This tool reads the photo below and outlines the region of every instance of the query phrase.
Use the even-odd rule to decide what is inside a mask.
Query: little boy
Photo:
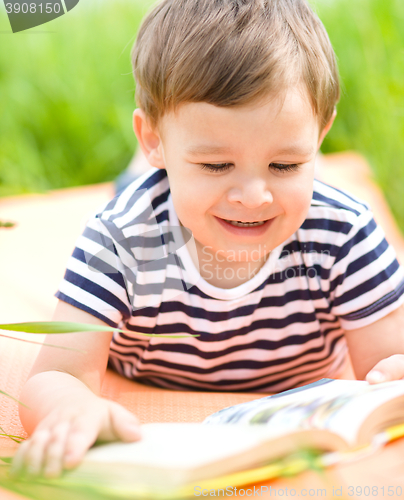
[[[153,167],[90,219],[68,265],[66,275],[56,295],[60,300],[53,319],[75,321],[126,328],[128,334],[84,333],[52,337],[52,341],[87,353],[43,348],[22,393],[21,421],[31,437],[21,445],[13,463],[15,472],[26,467],[29,473],[57,476],[63,468],[75,467],[96,439],[133,441],[141,437],[136,419],[126,408],[98,396],[107,364],[125,376],[165,388],[276,392],[341,373],[349,350],[356,376],[372,383],[404,377],[403,272],[366,204],[313,179],[315,156],[334,119],[339,90],[335,56],[322,24],[303,0],[165,0],[145,18],[132,54],[138,107],[134,113],[134,129],[145,157]],[[191,334],[184,339],[165,338],[167,334]],[[143,337],[138,333],[154,333],[155,337]]]

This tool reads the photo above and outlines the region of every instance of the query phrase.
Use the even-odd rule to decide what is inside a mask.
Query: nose
[[[247,208],[251,209],[258,208],[265,204],[271,204],[273,201],[273,196],[265,179],[254,176],[249,176],[239,180],[238,184],[232,186],[228,193],[228,201],[232,203],[240,203]]]

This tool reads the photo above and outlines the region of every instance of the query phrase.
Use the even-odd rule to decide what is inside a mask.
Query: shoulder
[[[113,223],[117,227],[122,229],[129,225],[157,223],[164,215],[167,211],[167,202],[170,191],[166,170],[151,168],[150,170],[130,184],[125,190],[99,209],[95,215],[96,218]]]
[[[380,232],[375,223],[372,212],[368,204],[347,192],[330,186],[315,179],[311,204],[305,219],[301,226],[293,236],[293,240],[289,246],[307,252],[326,252],[335,258],[341,249],[367,239],[371,234],[375,235]]]
[[[339,233],[348,234],[356,226],[365,224],[373,219],[373,214],[368,204],[364,201],[359,199],[347,192],[328,185],[315,179],[314,185],[312,201],[306,218],[301,228],[309,230],[313,229],[324,230],[334,233]]]
[[[87,222],[83,237],[91,242],[91,251],[96,252],[103,248],[116,255],[129,266],[135,265],[133,258],[133,249],[143,247],[162,247],[161,232],[161,227],[169,224],[169,200],[170,190],[166,171],[153,168],[137,179],[118,195],[98,209]],[[143,261],[143,254],[135,257]]]
[[[339,211],[347,211],[356,215],[359,215],[364,212],[369,211],[369,205],[364,201],[354,196],[348,192],[331,186],[319,180],[315,180],[314,185],[312,203],[312,207],[324,207],[333,208]]]

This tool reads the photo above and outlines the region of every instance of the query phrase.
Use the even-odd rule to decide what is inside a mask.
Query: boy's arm
[[[370,383],[375,383],[404,378],[404,304],[386,316],[367,326],[352,330],[347,330],[345,334],[353,367],[355,374],[358,379],[366,379]]]
[[[19,406],[21,422],[31,437],[21,444],[14,458],[12,470],[17,473],[25,469],[34,474],[44,473],[50,476],[57,476],[64,467],[71,467],[78,464],[86,451],[97,439],[134,441],[140,437],[139,427],[136,417],[122,406],[99,396],[102,382],[106,369],[110,342],[112,334],[108,332],[86,332],[69,334],[47,335],[46,343],[87,351],[83,353],[75,351],[43,346],[35,362],[19,399],[30,408]],[[55,311],[53,321],[68,321],[104,325],[101,320],[60,300]]]

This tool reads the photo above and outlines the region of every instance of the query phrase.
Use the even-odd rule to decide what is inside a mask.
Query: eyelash
[[[229,163],[224,163],[222,164],[200,164],[202,170],[207,170],[214,173],[223,172],[229,169],[233,165]],[[278,172],[282,172],[283,173],[287,172],[296,171],[299,169],[300,165],[296,164],[286,164],[273,163],[269,164]]]
[[[297,171],[300,167],[300,165],[298,164],[285,164],[271,163],[270,166],[272,165],[275,170],[279,172],[288,172]]]
[[[207,170],[211,172],[221,172],[225,171],[231,167],[231,164],[229,163],[226,163],[222,164],[200,164],[202,170]]]

